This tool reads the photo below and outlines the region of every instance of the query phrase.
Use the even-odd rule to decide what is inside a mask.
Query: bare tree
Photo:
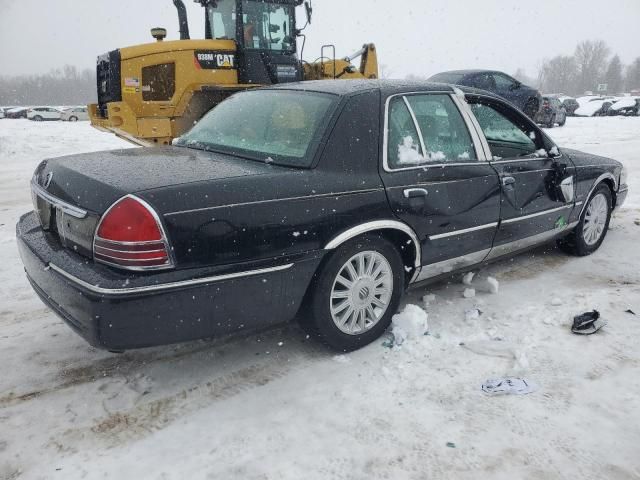
[[[627,91],[640,90],[640,57],[638,57],[628,66],[626,74],[625,86]]]
[[[520,68],[518,68],[514,74],[511,76],[517,80],[526,85],[532,86],[536,86],[536,82],[534,78],[528,76],[524,69]]]
[[[622,92],[623,88],[623,66],[621,61],[618,55],[615,55],[609,63],[605,76],[605,81],[608,86],[607,88],[609,93],[613,93],[613,94]]]
[[[571,56],[564,56],[560,55],[548,60],[543,61],[539,71],[539,86],[542,91],[552,93],[562,93],[575,94],[579,92],[576,88],[576,81],[578,77],[578,71],[575,59]]]
[[[578,74],[577,83],[580,91],[594,90],[594,87],[603,79],[607,62],[610,52],[609,48],[604,41],[600,40],[591,41],[590,39],[579,43],[576,49],[574,56],[577,66]]]

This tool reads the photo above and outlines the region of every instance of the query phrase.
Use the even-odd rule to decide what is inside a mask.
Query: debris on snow
[[[425,335],[428,330],[428,315],[424,310],[417,306],[412,304],[408,304],[401,313],[396,314],[392,318],[392,333],[395,345],[401,346],[407,340],[414,339]]]
[[[512,343],[496,340],[478,340],[480,341],[464,342],[459,345],[477,354],[481,355],[505,358],[515,360],[512,369],[513,372],[523,372],[529,369],[529,361],[524,351],[515,347]]]
[[[488,379],[482,386],[482,390],[489,395],[524,395],[537,391],[537,386],[523,378],[511,377],[503,377],[505,378]]]
[[[591,311],[575,316],[572,326],[571,331],[576,334],[585,335],[589,335],[597,332],[608,323],[606,320],[602,319],[600,313],[596,310]]]
[[[563,303],[561,299],[557,297],[553,297],[551,300],[551,305],[554,306],[561,306]]]
[[[475,272],[472,271],[467,273],[463,276],[462,282],[464,285],[471,286],[474,276],[475,276]]]
[[[335,362],[345,364],[351,362],[351,358],[346,355],[342,354],[338,355],[336,355],[332,358]]]
[[[463,293],[463,297],[466,298],[471,298],[475,297],[476,292],[474,288],[466,288]]]
[[[434,302],[436,297],[435,294],[427,294],[422,297],[422,299],[423,303],[425,307],[425,308],[429,306],[430,306],[431,303]]]
[[[628,309],[624,312],[627,313],[631,314],[635,316],[636,314],[633,310],[629,309]]]
[[[468,323],[478,319],[481,316],[482,312],[477,308],[472,308],[474,309],[469,309],[465,310],[465,321],[468,322]]]
[[[447,447],[452,448],[456,448],[456,444],[453,442],[447,442],[446,445]]]

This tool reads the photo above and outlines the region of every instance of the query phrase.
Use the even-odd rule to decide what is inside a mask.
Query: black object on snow
[[[593,311],[584,313],[580,315],[575,316],[571,331],[576,334],[587,335],[595,333],[608,323],[600,317],[600,313],[596,310]]]
[[[636,313],[630,309],[628,309],[624,312],[629,313],[633,315],[636,315]]]

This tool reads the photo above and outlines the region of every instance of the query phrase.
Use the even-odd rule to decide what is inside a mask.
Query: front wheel
[[[596,251],[600,246],[604,240],[609,226],[612,208],[612,197],[610,189],[604,184],[600,184],[591,195],[581,215],[578,225],[570,235],[559,242],[560,247],[569,253],[579,256],[586,256]]]
[[[566,123],[567,116],[565,115],[562,121],[563,122],[558,123],[559,127],[561,127],[565,125]]]
[[[312,286],[309,317],[302,320],[304,327],[332,348],[341,351],[352,351],[375,341],[389,326],[393,315],[397,310],[404,287],[404,272],[402,259],[394,245],[378,235],[366,235],[348,242],[332,253],[328,261],[321,269]]]
[[[70,122],[74,122],[78,121],[78,118],[75,116],[71,116],[69,119]]]

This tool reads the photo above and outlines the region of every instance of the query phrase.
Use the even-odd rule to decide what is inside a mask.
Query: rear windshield
[[[174,145],[233,154],[254,160],[282,165],[308,168],[311,164],[313,154],[333,109],[339,98],[333,95],[319,93],[285,90],[262,90],[245,92],[234,95],[217,106],[206,115],[187,133],[175,141]]]
[[[440,73],[431,77],[429,80],[435,82],[443,83],[456,84],[461,81],[465,74],[453,73]]]

